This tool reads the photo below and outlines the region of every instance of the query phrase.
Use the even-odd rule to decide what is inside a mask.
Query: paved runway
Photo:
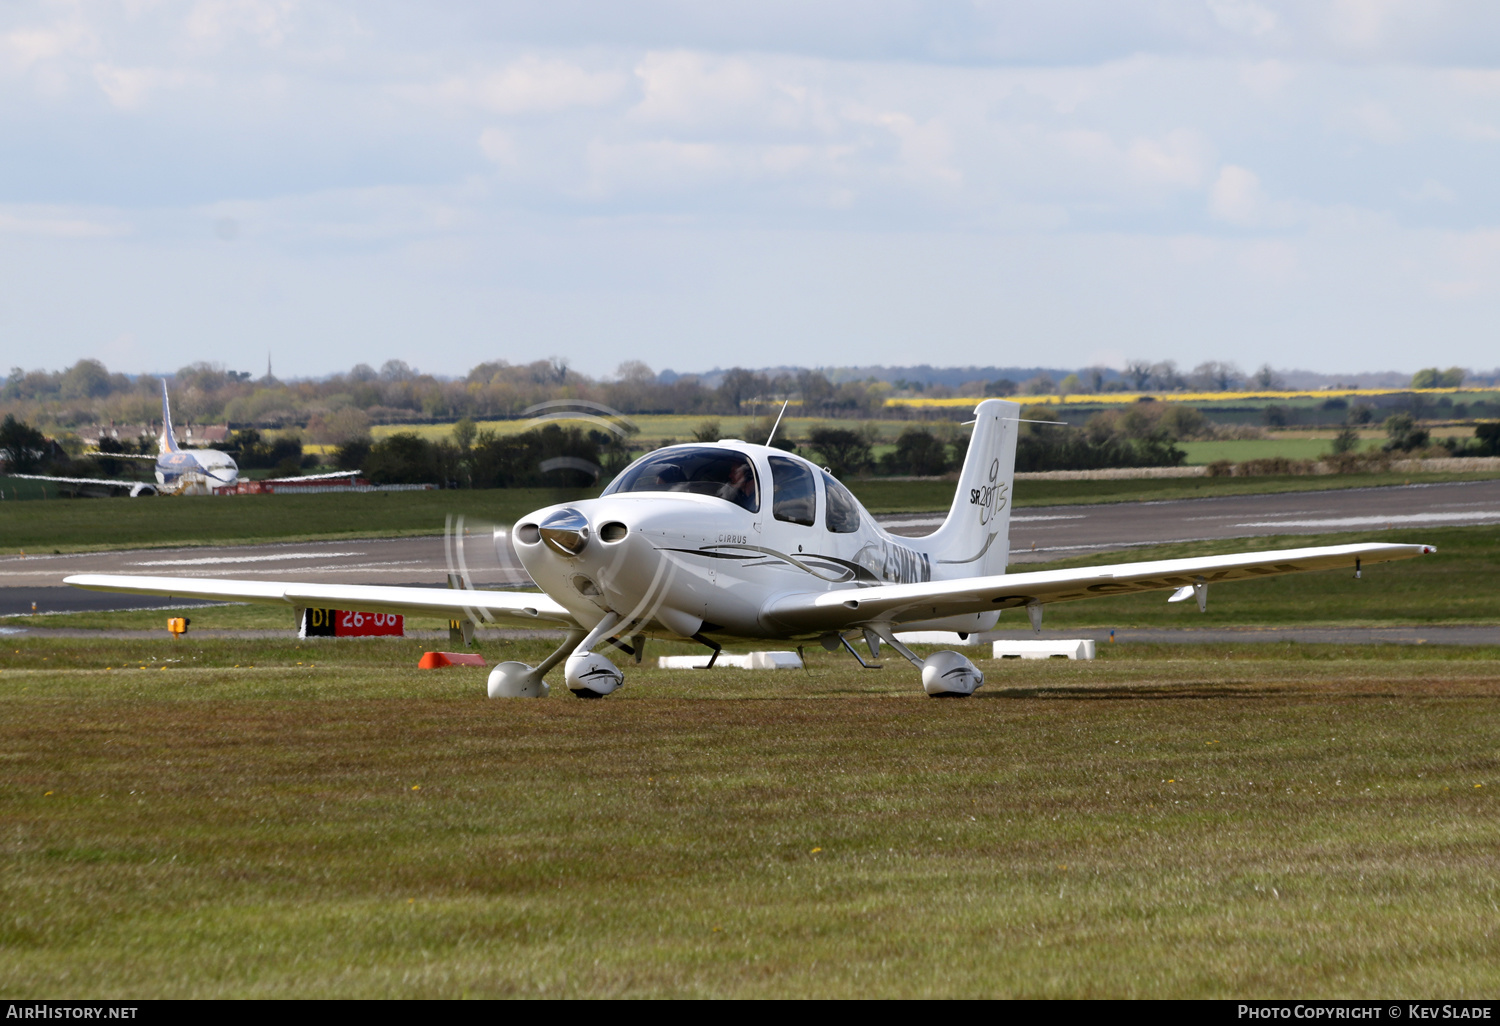
[[[1044,561],[1083,553],[1190,540],[1353,531],[1419,543],[1423,528],[1500,523],[1500,480],[1470,482],[1149,502],[1024,508],[1012,516],[1013,563]],[[63,577],[75,573],[117,573],[314,582],[443,586],[449,567],[442,536],[431,537],[244,546],[218,549],[186,548],[0,558],[0,615],[30,612],[34,601],[39,612],[156,607],[172,604],[162,598],[121,596],[79,591],[60,584]],[[477,586],[519,586],[531,583],[512,555],[498,556],[486,535],[468,537],[463,552]],[[929,533],[942,520],[941,514],[880,516],[879,520],[896,533],[915,536]]]
[[[1012,562],[1049,561],[1086,552],[1186,541],[1272,535],[1371,532],[1399,531],[1400,541],[1421,541],[1422,528],[1500,524],[1500,479],[1484,481],[1147,502],[1015,509],[1011,521]],[[934,514],[879,518],[895,533],[922,535],[936,528],[943,517]]]

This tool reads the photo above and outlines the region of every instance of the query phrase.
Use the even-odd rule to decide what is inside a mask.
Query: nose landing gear
[[[546,698],[550,690],[543,676],[555,666],[586,637],[586,632],[579,630],[570,630],[563,644],[536,667],[516,661],[505,662],[496,666],[488,676],[488,694],[490,698]]]
[[[591,650],[595,644],[612,636],[622,619],[618,614],[610,612],[590,631],[570,630],[563,644],[536,668],[520,662],[500,663],[489,675],[488,693],[491,698],[512,697],[542,698],[548,696],[550,689],[543,679],[544,674],[566,658],[565,677],[568,688],[580,698],[603,698],[623,685],[623,674],[608,658]]]

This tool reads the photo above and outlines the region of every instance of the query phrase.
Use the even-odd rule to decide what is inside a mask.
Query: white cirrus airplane
[[[182,449],[177,444],[172,425],[167,384],[162,380],[162,432],[158,439],[158,456],[115,453],[91,453],[109,459],[138,459],[154,461],[155,483],[103,478],[86,478],[17,474],[9,476],[31,480],[126,489],[132,498],[147,494],[185,495],[207,495],[218,489],[236,486],[240,468],[226,452],[210,449]],[[332,473],[267,479],[269,483],[303,482],[356,476],[358,470]]]
[[[463,618],[470,622],[565,629],[565,642],[538,666],[503,661],[488,675],[490,697],[544,697],[549,691],[543,675],[562,662],[567,687],[581,697],[602,697],[622,686],[624,674],[599,650],[606,644],[637,656],[645,637],[693,639],[717,652],[725,640],[820,642],[832,652],[863,636],[875,655],[882,641],[919,668],[924,691],[931,696],[968,696],[985,681],[981,671],[956,651],[939,651],[922,659],[896,637],[897,630],[985,631],[994,627],[1003,609],[1024,608],[1038,630],[1044,604],[1152,590],[1171,590],[1171,602],[1195,597],[1204,608],[1209,584],[1346,567],[1410,558],[1436,551],[1422,544],[1355,544],[1116,564],[1077,569],[1005,573],[1019,405],[1001,400],[981,401],[953,504],[941,528],[924,539],[887,534],[832,475],[809,461],[779,449],[736,441],[671,446],[646,454],[614,479],[599,498],[538,509],[515,525],[508,540],[542,594],[487,590],[254,582],[145,576],[79,575],[65,579],[74,586],[102,591]]]

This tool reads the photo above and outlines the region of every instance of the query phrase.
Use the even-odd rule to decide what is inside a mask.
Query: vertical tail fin
[[[172,425],[166,380],[162,379],[162,414],[163,428],[162,433],[158,441],[160,454],[179,451]]]
[[[1017,403],[993,399],[980,402],[975,411],[976,420],[952,506],[942,526],[923,543],[933,562],[933,579],[938,580],[1003,574],[1008,561],[1010,516],[1020,407]]]

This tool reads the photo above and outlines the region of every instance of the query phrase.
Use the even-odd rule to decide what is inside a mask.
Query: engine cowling
[[[983,673],[969,660],[954,651],[939,651],[927,657],[922,666],[922,679],[924,690],[930,697],[961,697],[970,695],[984,683]]]
[[[623,684],[623,673],[606,657],[597,653],[590,652],[569,656],[565,666],[565,677],[567,685],[574,694],[582,698],[600,698],[611,693]]]

